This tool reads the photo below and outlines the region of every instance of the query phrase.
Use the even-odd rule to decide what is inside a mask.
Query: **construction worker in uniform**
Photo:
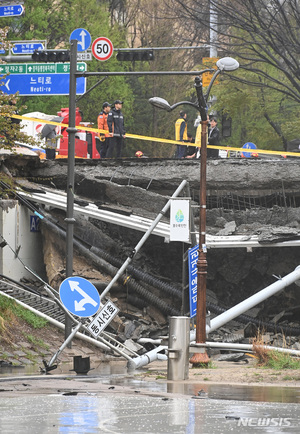
[[[187,115],[184,111],[180,111],[180,116],[175,123],[175,140],[177,141],[186,142],[188,141],[187,130]],[[186,145],[177,145],[176,158],[185,158],[187,149]]]
[[[111,106],[108,102],[104,102],[102,108],[102,110],[99,115],[97,120],[98,124],[98,129],[104,130],[108,131],[106,133],[102,132],[99,132],[100,145],[100,149],[99,150],[97,145],[96,145],[98,153],[100,154],[100,158],[106,158],[107,151],[108,147],[109,135],[109,130],[107,122],[108,113],[110,112]]]

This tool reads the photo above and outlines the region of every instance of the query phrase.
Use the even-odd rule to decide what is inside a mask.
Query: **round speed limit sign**
[[[99,37],[93,41],[92,48],[92,53],[95,58],[101,61],[103,61],[107,60],[112,56],[113,52],[113,45],[111,41],[108,38],[104,37]]]

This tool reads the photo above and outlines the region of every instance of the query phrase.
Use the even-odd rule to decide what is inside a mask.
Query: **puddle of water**
[[[113,385],[121,385],[136,389],[145,389],[158,392],[163,392],[179,394],[191,396],[198,396],[198,392],[202,391],[204,396],[211,399],[228,400],[265,402],[290,403],[300,403],[300,388],[294,387],[276,387],[252,386],[242,385],[238,386],[198,383],[167,382],[143,381],[132,378],[105,378],[102,383]]]
[[[110,362],[101,362],[93,367],[91,363],[91,368],[88,374],[93,376],[97,375],[106,377],[112,375],[127,375],[127,371],[126,362],[122,361],[114,361]],[[42,363],[39,365],[26,365],[21,367],[19,366],[0,366],[0,377],[12,376],[25,376],[36,375],[41,374],[41,368],[45,368]],[[67,375],[72,375],[76,374],[73,370],[73,363],[59,363],[57,368],[54,370],[49,372],[49,374],[58,375],[62,374]]]

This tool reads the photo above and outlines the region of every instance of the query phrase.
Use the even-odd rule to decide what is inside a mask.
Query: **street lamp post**
[[[188,104],[196,108],[200,113],[202,129],[201,134],[201,148],[200,171],[199,204],[200,202],[199,221],[199,246],[197,266],[197,302],[196,325],[196,345],[205,344],[206,340],[206,282],[207,270],[206,247],[206,178],[207,156],[207,102],[211,88],[217,76],[223,71],[232,71],[238,68],[239,64],[236,60],[229,57],[225,57],[218,60],[216,64],[218,68],[215,72],[212,78],[205,95],[203,93],[202,81],[200,76],[195,77],[195,87],[197,95],[198,104],[193,103],[186,101],[178,102],[171,106],[166,100],[156,97],[149,99],[149,102],[156,107],[171,111],[180,105]],[[206,364],[210,361],[204,348],[203,352],[194,354],[190,361],[193,365]]]

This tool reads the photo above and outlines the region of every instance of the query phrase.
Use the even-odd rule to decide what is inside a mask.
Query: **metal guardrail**
[[[86,206],[81,206],[75,203],[74,206],[74,211],[86,216],[110,223],[144,232],[146,232],[152,223],[152,220],[132,214],[128,216],[118,213],[99,209],[95,204],[90,203]],[[18,194],[28,200],[45,205],[52,206],[52,207],[66,210],[67,206],[67,195],[63,192],[53,192],[48,189],[44,189],[44,193],[29,193],[19,190],[18,189]],[[153,234],[169,239],[169,225],[165,223],[159,222],[153,232]]]
[[[149,219],[133,214],[128,216],[110,211],[99,209],[94,203],[90,202],[87,206],[81,206],[75,203],[74,206],[74,212],[103,221],[143,232],[147,232],[153,221]],[[234,235],[222,236],[206,234],[206,242],[207,248],[241,248],[264,247],[287,247],[300,246],[300,240],[294,239],[279,242],[269,243],[260,243],[258,235]],[[19,195],[33,202],[66,210],[67,206],[67,195],[63,192],[55,190],[55,192],[43,187],[43,193],[30,193],[17,189]],[[153,230],[153,234],[164,238],[168,243],[170,236],[170,228],[169,223],[159,222]],[[196,233],[197,244],[198,242],[199,234]]]

